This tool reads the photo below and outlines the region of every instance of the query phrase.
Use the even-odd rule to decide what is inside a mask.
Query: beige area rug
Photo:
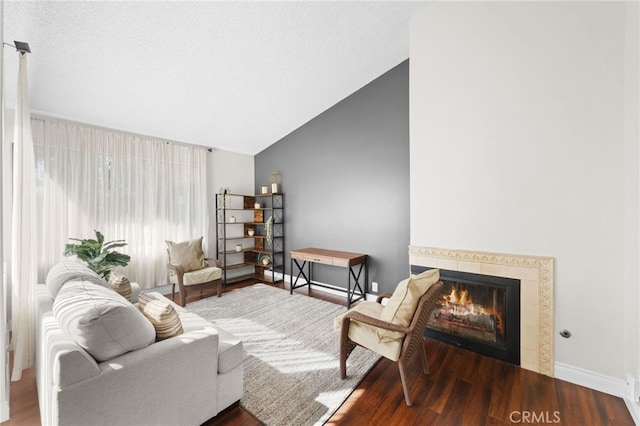
[[[323,424],[337,410],[379,358],[373,352],[357,347],[347,361],[348,378],[341,381],[339,374],[338,347],[337,336],[333,330],[334,317],[345,311],[345,307],[299,294],[290,295],[288,290],[278,289],[265,284],[258,284],[225,293],[221,298],[213,297],[189,303],[186,308],[243,339],[245,352],[244,395],[240,402],[243,407],[268,426]]]

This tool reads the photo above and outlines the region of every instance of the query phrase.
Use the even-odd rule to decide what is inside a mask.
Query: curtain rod
[[[31,114],[31,118],[44,121],[51,120],[76,125],[83,126],[100,130],[115,132],[150,139],[156,140],[183,146],[189,146],[206,149],[210,154],[214,148],[186,142],[178,141],[160,137],[148,135],[117,129],[97,125],[93,124],[85,123],[63,118],[60,118],[32,112]]]
[[[28,42],[24,42],[16,41],[14,40],[15,45],[12,45],[8,43],[4,42],[2,43],[5,45],[15,48],[17,52],[19,52],[23,55],[27,53],[31,53]]]

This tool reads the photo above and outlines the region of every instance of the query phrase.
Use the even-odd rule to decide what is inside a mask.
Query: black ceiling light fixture
[[[16,48],[16,51],[20,52],[22,54],[31,53],[28,42],[22,42],[13,40],[15,45],[12,45],[6,42],[3,44]]]

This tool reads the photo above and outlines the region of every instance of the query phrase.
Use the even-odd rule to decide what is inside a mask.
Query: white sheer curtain
[[[12,344],[14,351],[14,360],[11,381],[20,380],[23,369],[31,367],[34,361],[34,306],[33,289],[37,281],[35,258],[36,250],[34,162],[34,154],[28,98],[27,73],[27,60],[25,54],[19,54],[19,67],[16,112],[14,134],[12,223],[12,261],[11,273],[12,303]]]
[[[62,254],[69,237],[80,238],[94,237],[93,230],[101,231],[107,241],[122,239],[129,244],[118,251],[131,255],[131,262],[123,271],[130,279],[147,288],[166,284],[166,240],[180,241],[205,236],[205,242],[208,223],[207,200],[207,148],[191,146],[63,121],[46,118],[32,118],[35,145],[38,194],[38,233],[39,237],[38,272],[41,283],[51,265],[64,259]]]

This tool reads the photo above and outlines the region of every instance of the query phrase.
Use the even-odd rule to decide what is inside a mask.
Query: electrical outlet
[[[378,283],[374,281],[374,282],[371,283],[372,291],[374,292],[378,292]]]

